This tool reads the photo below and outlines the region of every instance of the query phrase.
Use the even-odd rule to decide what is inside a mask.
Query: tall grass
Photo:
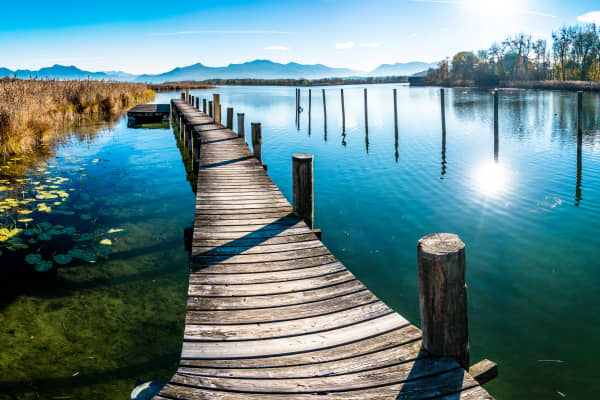
[[[78,124],[83,121],[111,117],[131,105],[151,100],[155,94],[145,84],[84,80],[62,81],[58,80],[18,79],[6,79],[0,79],[0,156],[4,157],[8,155],[26,152],[41,144],[47,144],[57,135],[60,129]]]

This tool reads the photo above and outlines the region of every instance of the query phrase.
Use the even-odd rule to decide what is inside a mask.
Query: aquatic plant
[[[144,84],[106,81],[82,80],[65,81],[46,79],[13,79],[5,78],[0,80],[0,156],[6,157],[12,154],[27,152],[39,145],[48,144],[53,141],[59,128],[76,125],[83,121],[109,117],[134,104],[151,100],[155,93]]]

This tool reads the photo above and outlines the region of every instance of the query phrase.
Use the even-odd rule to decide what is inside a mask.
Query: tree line
[[[429,70],[426,77],[427,81],[438,82],[472,81],[479,85],[495,85],[502,81],[560,80],[600,81],[600,32],[594,23],[585,25],[565,26],[552,32],[552,42],[549,47],[546,40],[534,38],[530,35],[524,33],[508,36],[501,42],[494,42],[489,49],[480,50],[475,53],[470,51],[460,52],[450,59],[441,60],[438,68]]]

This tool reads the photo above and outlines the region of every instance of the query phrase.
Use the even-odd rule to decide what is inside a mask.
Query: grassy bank
[[[156,88],[167,87],[171,90],[192,89],[203,89],[212,88],[216,85],[223,86],[231,85],[240,86],[325,86],[343,85],[364,84],[395,83],[404,83],[408,82],[408,78],[404,76],[391,76],[389,77],[339,78],[328,78],[308,80],[309,79],[213,79],[198,81],[167,82],[159,85],[149,85],[153,90]]]
[[[532,81],[501,81],[496,85],[478,85],[475,81],[469,80],[446,80],[440,81],[423,80],[419,81],[411,81],[410,86],[431,86],[454,87],[473,87],[485,89],[495,88],[514,89],[556,90],[571,91],[581,91],[600,92],[600,81],[558,81],[554,80]]]
[[[110,118],[124,109],[134,104],[151,100],[155,94],[144,84],[82,80],[68,81],[28,79],[0,79],[0,156],[5,157],[12,154],[24,153],[41,144],[48,144],[64,128],[76,125],[87,120]]]

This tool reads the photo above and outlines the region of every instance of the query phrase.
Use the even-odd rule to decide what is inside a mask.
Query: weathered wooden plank
[[[243,358],[271,356],[308,351],[312,351],[350,343],[401,327],[407,324],[406,320],[396,313],[392,313],[369,320],[323,332],[307,334],[291,337],[236,341],[207,341],[203,342],[193,341],[184,341],[182,348],[182,358],[201,358],[205,359],[216,358],[220,359],[229,358]]]
[[[346,310],[365,305],[377,301],[377,298],[367,290],[363,291],[308,304],[278,307],[236,310],[214,310],[210,309],[198,311],[188,309],[186,316],[186,323],[195,324],[241,324],[271,322],[304,318],[313,317],[339,311]],[[214,303],[219,300],[213,300]],[[210,302],[207,306],[211,306]]]

